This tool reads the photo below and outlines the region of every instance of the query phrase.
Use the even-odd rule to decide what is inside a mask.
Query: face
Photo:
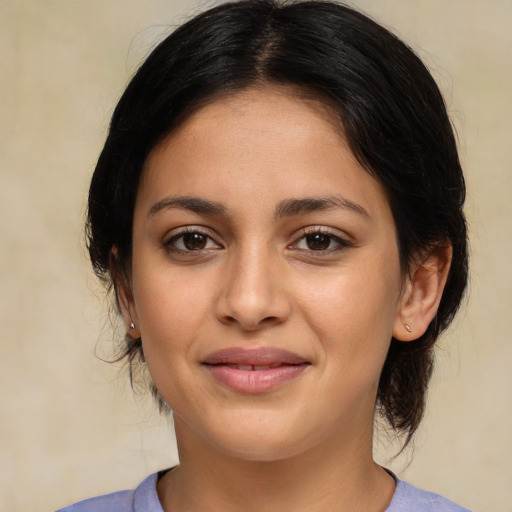
[[[380,184],[359,165],[327,111],[319,104],[294,96],[291,91],[268,88],[246,91],[218,99],[198,111],[154,149],[145,166],[134,213],[131,288],[125,298],[142,338],[145,357],[155,385],[174,412],[178,439],[185,443],[200,443],[212,450],[251,460],[283,459],[318,448],[331,449],[344,443],[371,444],[377,384],[400,308],[402,284],[395,228],[389,205]]]

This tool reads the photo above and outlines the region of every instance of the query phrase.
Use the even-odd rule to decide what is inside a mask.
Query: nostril
[[[279,321],[279,319],[275,316],[269,316],[267,317],[262,319],[260,323],[271,323]]]
[[[235,316],[227,315],[220,319],[223,323],[231,325],[238,324],[246,331],[254,331],[259,329],[263,327],[268,327],[275,323],[279,323],[280,321],[278,317],[274,316],[268,316],[261,319],[238,318]]]

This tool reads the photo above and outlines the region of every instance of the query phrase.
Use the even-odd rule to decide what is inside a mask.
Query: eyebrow
[[[188,210],[196,213],[219,216],[226,216],[226,208],[222,205],[223,204],[195,197],[180,196],[182,197],[168,197],[163,199],[152,205],[149,211],[149,217],[163,210],[175,208]]]
[[[371,221],[371,216],[364,207],[341,196],[331,196],[322,198],[292,198],[281,201],[276,208],[274,217],[278,219],[302,214],[335,209],[342,209],[352,211]],[[153,216],[163,210],[176,208],[188,210],[196,213],[223,217],[227,217],[227,210],[225,206],[220,203],[196,197],[182,196],[176,197],[168,197],[161,200],[152,205],[149,211],[149,216]]]
[[[371,221],[371,216],[365,208],[360,205],[349,200],[341,196],[328,196],[330,197],[318,198],[287,199],[281,202],[276,209],[275,218],[282,218],[307,213],[337,209],[343,209],[352,211]]]

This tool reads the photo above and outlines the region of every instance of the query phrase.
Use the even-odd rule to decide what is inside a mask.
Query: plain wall
[[[156,413],[150,399],[132,395],[126,373],[94,356],[111,354],[115,337],[108,315],[108,303],[91,272],[84,249],[82,229],[88,183],[103,142],[114,105],[140,60],[162,35],[207,4],[203,2],[140,0],[0,0],[0,412],[0,510],[44,512],[86,497],[137,485],[149,473],[177,462],[170,424]],[[384,450],[377,448],[380,460],[410,482],[445,495],[478,512],[512,512],[512,197],[512,2],[508,0],[367,0],[353,2],[404,38],[425,60],[442,88],[460,140],[460,150],[468,185],[467,213],[470,227],[472,276],[469,297],[456,323],[440,344],[426,417],[412,452],[390,462]]]

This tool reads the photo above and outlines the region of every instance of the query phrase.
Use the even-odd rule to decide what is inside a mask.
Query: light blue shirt
[[[56,512],[164,512],[157,495],[156,488],[158,472],[147,477],[136,489],[131,491],[127,490],[85,500],[65,508]],[[396,479],[397,485],[393,498],[385,512],[470,512],[470,511],[438,495],[418,489],[410,484]]]

